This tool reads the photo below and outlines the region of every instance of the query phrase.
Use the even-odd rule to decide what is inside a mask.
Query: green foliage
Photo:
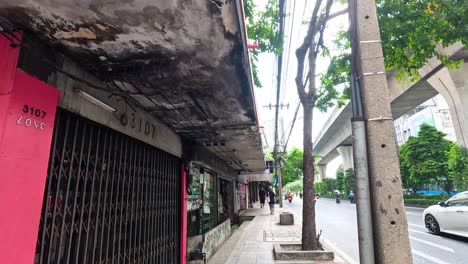
[[[315,182],[314,185],[314,189],[316,193],[321,194],[325,193],[325,186],[324,182]]]
[[[278,6],[276,0],[269,0],[263,9],[257,9],[253,0],[244,0],[244,12],[247,18],[248,16],[247,32],[248,38],[255,43],[259,44],[260,48],[251,50],[252,58],[252,68],[254,83],[257,87],[263,87],[258,76],[258,69],[257,65],[259,53],[264,52],[273,53],[277,55],[282,54],[283,38],[279,33],[279,21]]]
[[[460,61],[452,61],[448,57],[437,50],[439,44],[445,47],[460,41],[466,46],[468,43],[468,8],[466,0],[411,0],[407,1],[397,0],[377,0],[377,10],[385,59],[386,68],[389,70],[394,70],[401,76],[407,75],[411,77],[413,81],[419,78],[418,70],[426,63],[427,59],[435,56],[445,65],[449,67],[456,67],[460,65]]]
[[[434,205],[443,200],[435,199],[414,199],[404,198],[404,204],[407,205],[414,205],[427,206]]]
[[[445,201],[449,198],[446,194],[433,195],[415,194],[406,194],[408,195],[404,195],[404,201],[405,205],[418,205],[425,206],[434,205],[438,203],[438,202]]]
[[[344,185],[345,185],[343,189],[344,192],[348,194],[351,191],[355,191],[355,184],[354,171],[351,167],[350,169],[347,169],[344,173],[344,180],[345,178]]]
[[[462,64],[462,60],[452,60],[440,52],[440,46],[447,47],[459,41],[466,45],[468,44],[468,1],[464,0],[376,0],[378,17],[385,61],[386,71],[395,71],[399,79],[408,76],[413,81],[419,79],[419,69],[431,58],[435,56],[445,65],[450,68],[457,68]],[[318,92],[319,98],[317,105],[319,110],[324,111],[328,108],[335,105],[342,106],[350,97],[349,84],[351,51],[349,33],[341,30],[333,44],[339,49],[331,58],[331,62],[327,70],[321,77],[322,86]]]
[[[328,178],[326,178],[322,180],[324,187],[323,193],[333,193],[333,192],[336,188],[336,179]]]
[[[468,150],[460,146],[453,144],[450,149],[448,153],[448,169],[449,177],[452,181],[454,186],[458,192],[468,190]]]
[[[344,189],[345,185],[345,174],[343,169],[342,166],[340,166],[337,171],[336,174],[336,189],[340,191],[341,192],[342,192],[346,189]]]
[[[294,182],[301,179],[303,175],[303,152],[301,149],[293,148],[281,157],[280,157],[282,165],[282,179],[281,179],[283,188],[289,183]],[[313,153],[314,159],[318,156]],[[314,173],[318,173],[316,169]],[[317,166],[314,164],[314,168]]]
[[[400,149],[400,171],[403,187],[406,189],[410,189],[415,193],[419,190],[423,189],[425,184],[427,184],[427,179],[418,176],[413,173],[411,173],[410,168],[412,165],[408,159],[407,158],[410,151],[410,145],[408,144],[403,144]]]
[[[336,104],[340,107],[346,104],[346,103],[350,98],[350,89],[349,85],[350,81],[351,52],[350,45],[350,35],[348,31],[340,31],[334,42],[334,45],[338,52],[335,56],[331,57],[331,62],[325,73],[321,75],[320,79],[321,81],[321,85],[317,92],[318,97],[317,99],[316,106],[320,111],[324,112],[329,108]],[[329,56],[326,51],[324,55]]]
[[[449,195],[453,188],[452,181],[448,174],[449,166],[448,161],[449,157],[449,153],[454,143],[444,138],[445,134],[439,131],[433,127],[424,123],[421,127],[417,137],[410,137],[406,143],[400,149],[401,170],[402,180],[405,188],[411,188],[412,184],[417,188],[425,184],[436,184],[444,190]]]
[[[297,180],[292,182],[290,182],[283,187],[283,193],[285,193],[286,194],[291,192],[292,193],[303,192],[303,183],[301,179]]]
[[[418,199],[435,200],[444,201],[448,199],[450,197],[443,193],[436,195],[427,195],[419,193],[413,193],[411,194],[405,194],[404,197],[406,199]]]
[[[303,163],[303,151],[297,148],[293,148],[288,152],[284,155],[282,165],[282,178],[281,176],[282,185],[285,186],[289,183],[297,180],[301,179],[303,173],[302,169]]]

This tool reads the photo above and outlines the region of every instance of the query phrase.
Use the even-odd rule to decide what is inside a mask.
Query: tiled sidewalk
[[[256,217],[250,222],[244,222],[239,228],[223,245],[214,256],[209,259],[208,264],[257,264],[290,263],[313,263],[320,264],[331,263],[341,264],[346,263],[335,254],[335,261],[278,261],[274,260],[273,249],[273,244],[278,243],[295,243],[300,242],[301,232],[301,223],[295,218],[295,225],[285,226],[279,225],[279,214],[288,209],[276,208],[275,215],[270,215],[268,208],[252,208],[245,213]]]

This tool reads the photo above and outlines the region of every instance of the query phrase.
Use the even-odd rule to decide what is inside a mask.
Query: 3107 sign
[[[25,115],[19,115],[16,124],[28,127],[32,127],[36,129],[43,130],[45,129],[45,123],[39,120],[35,120],[35,118],[37,118],[44,119],[47,114],[47,112],[29,105],[25,104],[23,107],[22,111]]]
[[[139,116],[136,115],[136,113],[132,112],[128,117],[127,114],[122,114],[120,117],[120,121],[123,126],[131,128],[133,130],[143,134],[148,137],[155,138],[156,136],[156,126],[152,123],[150,121],[144,120]]]

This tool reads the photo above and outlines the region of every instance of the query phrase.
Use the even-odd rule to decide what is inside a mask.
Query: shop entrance
[[[221,177],[219,177],[219,182],[218,205],[218,222],[221,223],[229,219],[231,220],[231,223],[234,223],[234,199],[232,181]]]
[[[179,263],[180,231],[180,196],[181,160],[176,157],[147,144],[64,110],[58,110],[55,124],[53,140],[36,249],[35,263]]]

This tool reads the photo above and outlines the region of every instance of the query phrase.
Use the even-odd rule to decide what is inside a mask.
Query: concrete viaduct
[[[392,73],[387,74],[387,78],[390,96],[392,99],[391,105],[393,119],[397,119],[409,111],[438,94],[442,95],[448,104],[453,121],[458,143],[468,148],[468,49],[460,43],[456,43],[446,48],[442,49],[443,53],[453,59],[461,59],[465,60],[460,69],[447,69],[437,58],[431,58],[424,67],[419,70],[421,78],[416,82],[410,82],[404,85],[405,81],[397,80]],[[326,167],[328,163],[339,155],[343,158],[343,169],[353,168],[352,137],[351,123],[352,109],[350,102],[346,106],[334,110],[314,141],[314,152],[319,155],[318,166],[319,176],[315,179],[319,180],[326,177]]]

